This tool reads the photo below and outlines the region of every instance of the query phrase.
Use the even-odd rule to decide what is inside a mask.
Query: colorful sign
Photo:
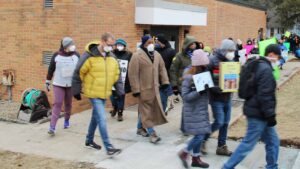
[[[220,71],[219,82],[219,86],[223,91],[224,92],[236,92],[238,91],[238,87],[240,76],[240,72],[241,66],[239,62],[221,62],[220,65]]]
[[[265,55],[265,51],[267,47],[268,46],[272,44],[277,44],[277,42],[276,38],[271,38],[273,39],[270,39],[262,41],[259,42],[259,52],[260,56],[264,56]]]

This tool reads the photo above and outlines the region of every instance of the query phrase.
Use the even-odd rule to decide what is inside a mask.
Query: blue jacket
[[[185,75],[183,80],[182,87],[182,91],[183,105],[182,114],[183,118],[182,119],[183,131],[188,134],[195,135],[202,134],[206,134],[211,132],[211,126],[209,121],[208,106],[208,96],[206,91],[202,94],[201,94],[197,92],[194,84],[193,81],[192,75],[188,74],[190,75]]]
[[[273,75],[273,69],[270,64],[269,64],[265,62],[260,62],[257,68],[255,76],[256,88],[256,92],[254,96],[248,100],[246,100],[243,109],[244,113],[247,117],[258,118],[256,119],[266,120],[266,119],[275,115],[276,101],[276,82]]]

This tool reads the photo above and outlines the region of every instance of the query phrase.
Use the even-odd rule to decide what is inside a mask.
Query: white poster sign
[[[193,80],[197,91],[198,92],[205,90],[205,85],[207,84],[209,88],[215,87],[214,86],[214,85],[210,72],[206,72],[198,74],[197,74],[193,76]]]

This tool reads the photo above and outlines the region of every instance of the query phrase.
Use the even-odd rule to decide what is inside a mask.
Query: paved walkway
[[[181,164],[177,156],[177,152],[183,147],[189,138],[182,135],[179,130],[182,104],[178,103],[168,116],[169,123],[165,125],[156,128],[158,133],[162,138],[160,145],[153,145],[145,138],[136,135],[137,106],[125,110],[125,121],[120,123],[108,116],[108,128],[110,137],[113,144],[118,148],[123,148],[123,153],[113,159],[108,158],[103,150],[99,151],[85,148],[84,143],[89,121],[90,120],[91,110],[88,110],[76,115],[72,116],[70,129],[62,129],[63,123],[62,119],[59,120],[57,133],[55,137],[48,137],[47,130],[50,123],[38,124],[20,124],[0,122],[0,149],[38,155],[67,160],[90,162],[94,163],[98,168],[117,169],[152,169],[156,168],[165,169],[182,169]],[[255,149],[236,169],[255,169],[264,168],[265,160],[264,145],[258,144]],[[292,149],[281,147],[279,163],[281,169],[300,169],[300,160],[299,149]],[[208,146],[209,154],[202,159],[210,163],[212,169],[219,169],[228,158],[215,155],[216,144],[216,140],[210,139]],[[232,120],[241,113],[240,105],[233,108]],[[299,65],[292,63],[286,66],[287,70],[282,72],[284,78],[286,72],[293,69]],[[229,148],[233,150],[238,146],[239,142],[228,141]],[[101,143],[100,137],[97,130],[96,142]]]

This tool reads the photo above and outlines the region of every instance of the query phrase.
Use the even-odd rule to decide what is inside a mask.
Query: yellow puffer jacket
[[[81,81],[82,81],[83,86],[83,90],[82,91],[85,96],[89,98],[97,98],[106,99],[111,96],[112,92],[112,86],[118,81],[120,72],[119,67],[119,65],[117,61],[114,57],[109,56],[103,57],[100,53],[97,48],[99,44],[99,42],[90,42],[86,47],[85,51],[91,55],[91,56],[87,58],[87,59],[83,64],[81,67],[79,72]]]

